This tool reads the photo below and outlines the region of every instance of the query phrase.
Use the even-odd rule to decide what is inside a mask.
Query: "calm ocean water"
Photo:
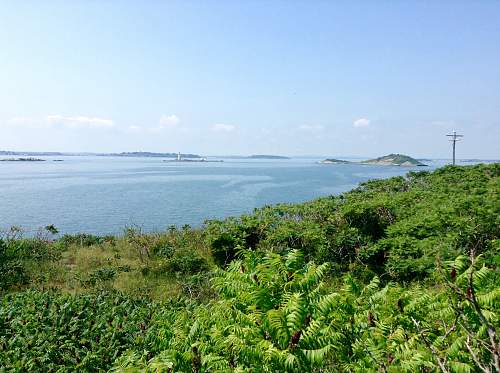
[[[300,202],[346,191],[369,179],[382,178],[405,174],[410,168],[383,166],[355,165],[322,165],[311,159],[273,160],[226,160],[222,163],[168,163],[156,158],[131,158],[87,157],[58,157],[64,162],[53,162],[49,156],[46,162],[0,162],[0,230],[6,230],[13,226],[20,226],[29,234],[46,225],[53,224],[63,233],[84,232],[98,234],[120,234],[126,226],[137,225],[146,230],[162,230],[171,225],[201,225],[206,219],[219,218],[251,212],[255,207],[284,202]],[[432,162],[432,166],[415,170],[434,169],[440,163]]]

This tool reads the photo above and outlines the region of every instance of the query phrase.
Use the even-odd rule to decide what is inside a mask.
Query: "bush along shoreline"
[[[0,371],[236,372],[500,372],[499,318],[500,290],[500,164],[459,167],[449,166],[432,171],[410,172],[404,177],[369,181],[342,195],[322,198],[302,204],[283,204],[256,209],[252,214],[220,220],[210,220],[200,229],[173,227],[162,233],[147,233],[128,228],[122,236],[65,235],[55,239],[56,227],[50,226],[38,237],[24,237],[16,227],[0,236]]]

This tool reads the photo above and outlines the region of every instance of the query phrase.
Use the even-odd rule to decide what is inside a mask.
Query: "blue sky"
[[[500,1],[415,1],[133,1],[0,1],[0,149],[20,150],[81,151],[177,151],[205,154],[269,154],[371,156],[399,152],[421,157],[448,157],[451,151],[445,135],[455,129],[466,136],[457,148],[459,157],[500,158]]]

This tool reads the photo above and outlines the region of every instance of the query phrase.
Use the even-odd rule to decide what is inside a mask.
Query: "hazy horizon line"
[[[0,149],[0,153],[18,153],[10,155],[32,155],[49,156],[53,155],[66,156],[105,156],[110,155],[139,153],[160,154],[176,154],[180,151],[160,151],[141,150],[119,151],[57,151],[19,150],[12,150]],[[248,157],[257,155],[266,156],[274,156],[294,158],[342,158],[363,159],[380,157],[385,155],[358,155],[307,154],[282,154],[270,153],[226,154],[208,154],[193,152],[181,152],[181,155],[196,155],[202,157],[227,158],[236,157]],[[414,156],[412,155],[408,155],[417,159],[444,160],[451,160],[451,157]],[[456,158],[459,160],[465,160],[472,159],[476,160],[493,161],[500,160],[493,158],[459,157]],[[402,153],[387,153],[390,154],[404,154]],[[10,154],[2,154],[6,155]]]

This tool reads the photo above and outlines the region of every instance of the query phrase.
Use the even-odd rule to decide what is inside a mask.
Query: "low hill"
[[[406,155],[400,154],[391,154],[373,159],[358,162],[329,158],[322,161],[319,163],[326,164],[375,164],[379,165],[402,166],[428,166],[418,160]]]
[[[360,162],[366,164],[372,164],[402,166],[427,166],[416,159],[406,155],[400,154],[391,154],[373,159]]]

